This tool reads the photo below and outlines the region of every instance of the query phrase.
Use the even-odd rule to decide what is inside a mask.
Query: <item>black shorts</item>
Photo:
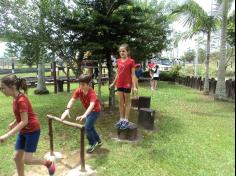
[[[153,80],[159,80],[159,77],[153,77],[152,81]]]
[[[117,91],[127,93],[131,93],[131,89],[129,88],[117,88]]]

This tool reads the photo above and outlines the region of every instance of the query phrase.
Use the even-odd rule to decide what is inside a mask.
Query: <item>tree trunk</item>
[[[204,91],[203,91],[205,95],[209,95],[209,69],[210,53],[210,45],[211,37],[211,33],[210,30],[207,34],[207,55],[205,63],[206,70],[205,71],[205,78],[204,87]]]
[[[222,23],[221,36],[221,44],[220,55],[219,66],[217,80],[216,90],[215,95],[215,99],[221,100],[225,100],[226,98],[226,92],[225,75],[225,71],[226,53],[226,39],[227,23],[228,5],[228,0],[224,0],[223,3]]]
[[[35,91],[35,94],[48,94],[49,92],[46,87],[45,80],[45,68],[43,63],[39,63],[38,66],[38,78],[37,87]]]
[[[98,82],[99,82],[98,87],[98,96],[101,101],[102,92],[101,94],[102,82],[102,62],[101,58],[99,58],[99,62],[98,65],[99,69]]]
[[[112,66],[111,54],[108,50],[106,53],[106,57],[108,69],[108,75],[109,81],[109,85],[112,84],[112,83],[114,79],[113,67]],[[109,92],[109,106],[110,110],[114,108],[115,108],[115,89],[113,88],[111,88]]]

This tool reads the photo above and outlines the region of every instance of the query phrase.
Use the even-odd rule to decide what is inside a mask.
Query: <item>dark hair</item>
[[[4,83],[7,87],[12,88],[14,85],[16,88],[16,90],[21,91],[19,90],[23,90],[25,94],[26,93],[27,93],[28,88],[27,85],[26,80],[23,78],[19,78],[15,75],[8,75],[6,76],[1,79],[1,83]]]
[[[121,44],[119,48],[121,48],[121,47],[126,49],[127,52],[130,56],[130,48],[128,44],[124,43],[125,44]]]
[[[92,78],[92,76],[91,75],[87,75],[83,74],[79,76],[78,81],[80,83],[85,83],[89,84],[91,82]]]

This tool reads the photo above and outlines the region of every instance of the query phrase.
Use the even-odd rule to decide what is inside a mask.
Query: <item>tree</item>
[[[191,38],[195,35],[201,33],[207,35],[207,56],[205,62],[205,68],[206,66],[205,72],[204,93],[205,94],[209,94],[209,70],[210,52],[210,48],[211,36],[212,32],[216,31],[219,21],[217,16],[210,15],[201,7],[193,0],[187,0],[184,4],[179,6],[174,10],[172,14],[179,16],[179,15],[183,15],[184,17],[184,26],[187,26],[192,29],[189,33],[188,37]]]
[[[231,15],[230,15],[228,19],[227,32],[227,41],[231,46],[235,46],[235,11],[233,11]]]
[[[232,1],[228,0],[223,0],[221,1],[223,6],[222,9],[222,17],[221,22],[222,20],[221,29],[221,41],[220,56],[218,73],[217,78],[217,82],[215,95],[215,99],[220,100],[226,100],[226,93],[225,74],[226,56],[226,49],[227,31],[227,24],[228,20],[227,18],[230,7]]]
[[[16,1],[12,3],[11,1],[4,1],[0,7],[0,11],[3,16],[1,16],[0,31],[0,37],[3,38],[9,42],[12,42],[19,47],[21,47],[21,53],[28,58],[34,58],[36,63],[40,63],[43,64],[45,60],[47,54],[47,50],[45,44],[46,33],[45,30],[45,20],[43,10],[46,6],[46,1],[42,0],[39,1],[35,0],[29,1],[31,2],[25,1]],[[43,74],[44,68],[40,71],[39,69],[38,81],[38,85],[36,89],[36,93],[48,93],[45,85],[44,76],[44,72]]]
[[[185,52],[181,59],[185,61],[190,62],[190,63],[193,62],[196,56],[196,54],[195,50],[191,49],[187,49],[189,50]]]
[[[202,48],[199,48],[198,52],[199,54],[198,53],[199,58],[199,62],[202,63],[203,63],[206,57],[206,50]]]
[[[134,2],[123,0],[116,1],[114,0],[110,1],[106,0],[101,1],[93,0],[82,4],[77,2],[77,5],[69,14],[64,20],[62,24],[62,27],[66,33],[70,33],[72,39],[77,39],[70,42],[70,45],[79,48],[79,53],[82,54],[86,51],[91,51],[95,59],[101,59],[107,63],[108,68],[109,84],[114,80],[114,74],[112,64],[111,55],[118,55],[117,50],[119,45],[123,43],[129,43],[132,49],[132,56],[138,61],[144,60],[152,54],[152,53],[161,51],[167,44],[167,39],[166,39],[168,27],[166,17],[161,13],[162,7],[155,6],[155,8],[150,5],[140,3],[138,4]],[[109,101],[110,107],[114,106],[114,90],[110,91]],[[83,10],[81,14],[81,9]]]

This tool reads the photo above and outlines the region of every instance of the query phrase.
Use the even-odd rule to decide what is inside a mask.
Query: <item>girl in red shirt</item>
[[[120,55],[121,58],[117,60],[117,74],[113,83],[109,86],[112,87],[116,85],[118,92],[119,98],[119,102],[120,120],[116,123],[116,127],[121,129],[125,129],[128,127],[129,121],[128,121],[131,105],[130,96],[131,90],[132,88],[135,93],[137,89],[135,86],[135,64],[134,60],[129,57],[129,46],[126,44],[122,44],[119,49]]]
[[[24,176],[24,164],[31,165],[42,165],[46,166],[49,172],[49,175],[53,175],[55,172],[55,166],[53,162],[45,160],[34,158],[33,155],[36,151],[40,135],[40,124],[37,117],[33,111],[31,104],[26,95],[20,92],[21,88],[26,94],[27,90],[27,85],[25,79],[18,78],[14,75],[8,75],[10,76],[3,77],[0,82],[0,88],[3,94],[8,97],[13,97],[13,111],[16,119],[11,123],[9,125],[9,131],[5,134],[0,137],[0,143],[4,142],[11,136],[18,133],[15,148],[16,152],[14,158],[16,165],[18,176]]]

